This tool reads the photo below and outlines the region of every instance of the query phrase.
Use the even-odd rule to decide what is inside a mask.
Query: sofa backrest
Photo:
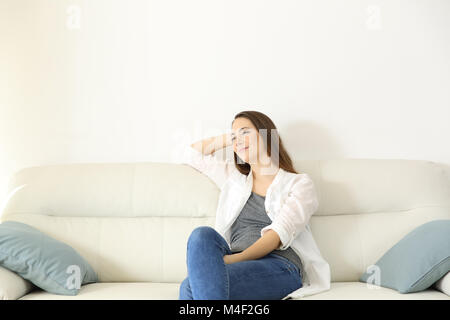
[[[0,216],[1,221],[12,220],[27,223],[53,237],[70,245],[84,257],[98,273],[100,282],[128,281],[180,282],[187,276],[186,261],[186,244],[192,229],[202,225],[214,226],[216,209],[220,191],[209,178],[185,164],[143,162],[139,163],[89,163],[40,166],[21,169],[12,176],[9,186],[9,196]],[[319,209],[312,218],[310,224],[314,237],[323,256],[330,264],[333,281],[357,281],[360,275],[402,237],[419,225],[435,219],[450,219],[450,172],[447,165],[417,160],[389,160],[348,159],[344,160],[304,160],[293,163],[300,173],[305,172],[312,177],[319,195]]]
[[[314,237],[323,256],[330,264],[332,281],[355,281],[388,250],[413,229],[429,221],[441,219],[450,219],[450,167],[446,164],[420,160],[374,159],[345,159],[341,160],[311,161],[296,162],[296,167],[309,174],[315,183],[319,197],[319,208],[311,220],[311,227]]]

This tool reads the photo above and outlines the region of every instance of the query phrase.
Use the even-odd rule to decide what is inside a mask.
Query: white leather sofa
[[[9,187],[10,193],[0,217],[1,221],[13,220],[29,224],[51,236],[70,245],[82,255],[98,273],[99,282],[82,286],[78,296],[67,296],[50,294],[34,286],[14,273],[0,267],[0,295],[5,299],[178,299],[180,282],[187,276],[186,259],[186,244],[191,231],[199,225],[214,226],[219,190],[211,180],[187,164],[142,162],[138,163],[92,163],[39,166],[22,169],[12,176]],[[388,288],[372,288],[358,280],[361,274],[407,233],[423,223],[438,219],[450,219],[450,171],[448,165],[428,161],[400,160],[346,159],[345,160],[297,161],[295,166],[299,172],[307,172],[314,180],[319,196],[320,207],[309,223],[323,257],[330,263],[332,283],[331,290],[302,299],[450,299],[448,295],[432,287],[422,292],[403,294]]]

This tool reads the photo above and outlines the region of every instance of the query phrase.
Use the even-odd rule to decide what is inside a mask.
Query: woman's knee
[[[224,254],[230,254],[232,253],[225,239],[213,228],[209,226],[201,226],[194,229],[191,234],[188,240],[187,246],[189,253],[189,248],[193,249],[197,247],[205,248],[206,245],[209,248],[213,248],[214,250],[219,249]],[[203,248],[202,251],[204,253]]]
[[[209,226],[202,226],[195,228],[191,233],[188,242],[200,240],[198,241],[205,241],[205,239],[211,239],[215,237],[217,232],[211,227]]]

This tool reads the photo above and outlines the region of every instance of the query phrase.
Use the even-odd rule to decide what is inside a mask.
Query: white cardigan
[[[284,250],[291,246],[301,259],[303,267],[303,286],[287,295],[282,300],[290,298],[295,299],[325,291],[330,289],[330,281],[331,277],[329,264],[322,257],[312,235],[309,224],[309,219],[317,209],[319,204],[313,182],[307,173],[297,174],[279,169],[273,181],[267,190],[265,200],[265,209],[272,222],[261,230],[261,236],[269,229],[276,231],[282,243],[278,249]],[[212,154],[206,156],[189,145],[185,148],[182,162],[191,166],[207,176],[221,189],[216,214],[215,230],[222,235],[230,246],[230,240],[231,226],[241,211],[251,194],[253,181],[251,169],[248,176],[240,173],[235,166],[234,162],[220,160]]]

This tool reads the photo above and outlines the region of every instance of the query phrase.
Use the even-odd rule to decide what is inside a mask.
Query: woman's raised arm
[[[233,171],[238,171],[233,161],[229,161],[217,158],[214,154],[217,151],[231,145],[231,137],[229,133],[226,133],[221,135],[201,140],[194,143],[186,147],[187,159],[183,163],[188,164],[207,176],[222,190],[224,184]]]
[[[197,150],[203,154],[205,155],[209,155],[216,152],[216,151],[224,148],[230,145],[231,145],[231,137],[229,133],[224,134],[213,137],[207,138],[191,144],[191,147]]]

